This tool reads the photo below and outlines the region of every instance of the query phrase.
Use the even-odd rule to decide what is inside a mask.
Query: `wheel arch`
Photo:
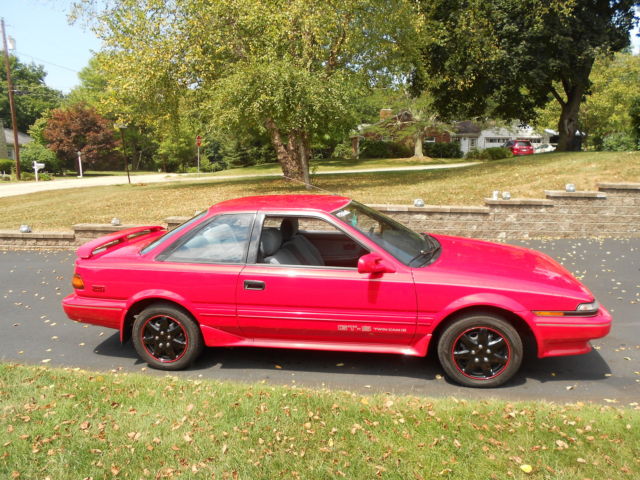
[[[447,327],[464,317],[475,314],[479,315],[483,314],[494,315],[504,319],[514,327],[518,333],[523,343],[525,358],[537,355],[538,347],[538,343],[534,332],[524,318],[509,310],[499,307],[491,305],[474,305],[464,307],[450,313],[439,322],[432,334],[432,343],[437,346],[440,337]]]
[[[120,339],[122,343],[127,342],[131,337],[132,330],[135,319],[143,310],[152,305],[159,304],[171,306],[179,309],[189,316],[199,325],[195,315],[190,310],[180,303],[176,301],[162,297],[148,297],[143,299],[138,300],[129,306],[124,316],[120,332]]]

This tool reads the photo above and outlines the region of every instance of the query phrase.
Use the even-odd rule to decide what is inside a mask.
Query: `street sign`
[[[199,134],[197,137],[196,135],[196,145],[199,147],[201,147],[202,143],[202,138]]]

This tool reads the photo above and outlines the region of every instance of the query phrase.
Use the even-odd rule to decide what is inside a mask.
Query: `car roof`
[[[228,200],[216,204],[209,208],[210,212],[217,212],[222,210],[245,211],[259,211],[264,210],[287,211],[298,211],[302,210],[315,211],[321,211],[329,213],[346,206],[352,200],[346,197],[333,195],[297,194],[295,195],[274,195],[252,196],[244,197]]]

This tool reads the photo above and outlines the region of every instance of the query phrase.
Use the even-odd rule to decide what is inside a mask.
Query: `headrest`
[[[260,241],[260,249],[264,257],[272,256],[280,247],[282,243],[282,234],[278,229],[272,228],[263,229]]]
[[[285,242],[291,239],[298,232],[299,224],[297,218],[284,218],[281,223],[280,227],[280,231],[282,235],[282,238]]]

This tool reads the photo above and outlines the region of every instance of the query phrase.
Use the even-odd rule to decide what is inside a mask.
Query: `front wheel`
[[[171,305],[155,304],[142,311],[137,317],[133,325],[132,335],[134,346],[139,356],[148,363],[150,367],[165,370],[180,370],[189,366],[199,355],[203,348],[203,342],[200,330],[195,321],[186,313],[180,309]]]
[[[522,341],[518,333],[511,324],[499,317],[487,314],[476,314],[461,318],[448,326],[441,336],[438,345],[438,356],[445,373],[454,381],[465,386],[485,388],[495,387],[504,384],[517,372],[522,362],[523,354],[523,346]]]

